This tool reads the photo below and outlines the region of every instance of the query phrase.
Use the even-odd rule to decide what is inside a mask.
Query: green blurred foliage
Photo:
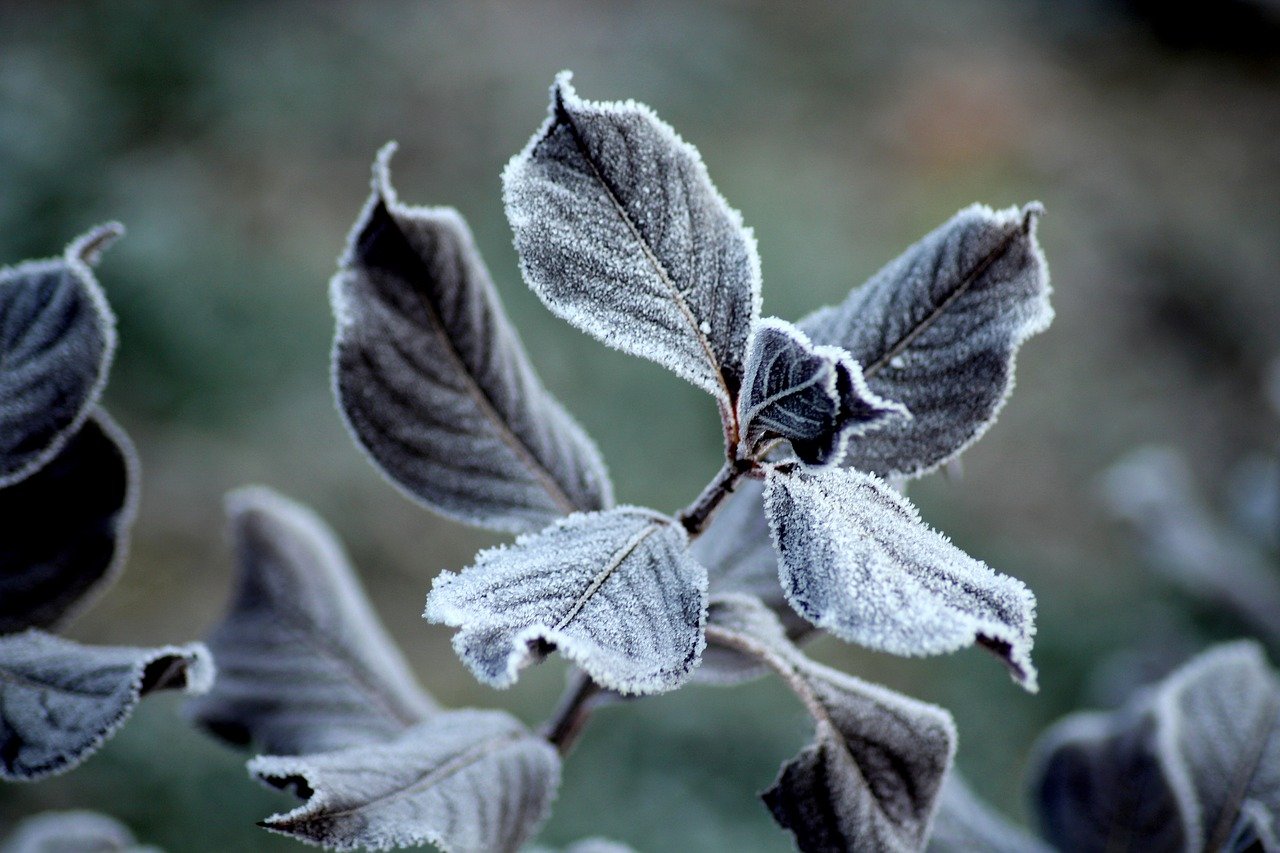
[[[479,688],[451,655],[447,634],[418,617],[431,577],[497,539],[441,520],[408,503],[372,470],[344,433],[329,396],[327,278],[365,196],[374,151],[396,138],[395,182],[406,202],[456,205],[467,217],[543,378],[600,442],[622,499],[671,511],[688,502],[718,467],[719,433],[711,400],[652,365],[609,351],[550,316],[521,285],[499,197],[498,171],[540,123],[553,73],[569,66],[584,97],[645,100],[703,152],[714,180],[757,232],[763,261],[766,312],[792,318],[841,296],[926,231],[975,199],[1000,206],[1040,198],[1049,211],[1040,228],[1056,286],[1057,323],[1023,350],[1017,391],[997,427],[966,456],[963,478],[930,477],[912,491],[928,519],[998,569],[1026,580],[1039,596],[1040,695],[1024,695],[978,650],[929,661],[891,659],[822,639],[813,654],[845,670],[949,707],[960,725],[959,764],[982,794],[1021,818],[1021,772],[1036,732],[1088,698],[1089,672],[1110,653],[1144,639],[1164,613],[1189,607],[1143,572],[1095,502],[1094,475],[1128,447],[1156,439],[1186,448],[1208,482],[1241,454],[1275,441],[1257,388],[1279,328],[1280,70],[1274,52],[1161,40],[1141,4],[968,0],[950,5],[874,0],[858,4],[513,2],[0,3],[0,263],[53,254],[92,223],[119,218],[131,233],[102,263],[99,275],[119,316],[122,344],[106,402],[134,435],[144,463],[144,497],[128,570],[113,591],[69,632],[82,641],[149,643],[193,639],[218,617],[233,573],[221,531],[221,494],[245,482],[264,482],[315,506],[344,536],[382,615],[428,687],[446,704],[502,705],[534,723],[548,712],[564,680],[558,661],[528,673],[509,694]],[[546,843],[601,833],[647,849],[788,850],[755,796],[807,735],[800,707],[770,681],[727,691],[695,688],[604,710],[570,760]],[[284,849],[252,824],[290,800],[252,785],[238,755],[185,728],[176,699],[151,700],[116,740],[73,774],[0,791],[0,828],[44,807],[95,807],[125,819],[142,839],[172,850]]]

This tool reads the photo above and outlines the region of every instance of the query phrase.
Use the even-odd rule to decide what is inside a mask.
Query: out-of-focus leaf
[[[843,456],[848,438],[875,428],[888,418],[908,416],[906,410],[871,393],[865,385],[859,365],[838,347],[814,347],[805,334],[793,325],[772,317],[755,323],[749,344],[742,392],[738,402],[740,433],[739,456],[749,458],[776,439],[786,439],[801,462],[816,466],[838,463]]]
[[[46,463],[87,418],[106,381],[116,341],[114,316],[90,269],[102,251],[123,233],[122,227],[114,223],[97,227],[71,243],[62,258],[29,262],[0,270],[0,488],[19,481]]]
[[[1280,814],[1280,684],[1268,666],[1260,647],[1250,641],[1216,647],[1193,660],[1164,682],[1155,701],[1165,772],[1182,799],[1184,813],[1198,815],[1191,823],[1194,848],[1217,851],[1228,844],[1249,800],[1260,805],[1271,818],[1259,830],[1274,837],[1275,816]]]
[[[1116,713],[1080,713],[1064,718],[1044,734],[1038,742],[1029,780],[1042,835],[1059,850],[1107,853],[1200,849],[1190,841],[1195,837],[1194,816],[1186,813],[1157,756],[1157,723],[1142,702],[1137,702]]]
[[[465,522],[513,532],[533,531],[570,512],[601,509],[612,505],[611,487],[599,453],[587,435],[540,383],[509,320],[463,219],[453,209],[408,207],[397,200],[388,175],[389,145],[376,163],[373,194],[360,217],[330,290],[337,327],[334,351],[334,378],[339,404],[354,437],[393,482],[432,509]]]
[[[948,539],[921,522],[915,507],[874,475],[848,469],[813,471],[773,469],[766,479],[765,503],[780,558],[782,587],[793,608],[816,626],[850,642],[899,655],[916,656],[950,652],[977,642],[997,654],[1009,667],[1015,679],[1030,691],[1036,689],[1036,673],[1030,659],[1034,624],[1035,598],[1021,582],[997,573],[952,545]]]
[[[816,311],[797,324],[817,343],[844,347],[861,366],[871,392],[902,404],[913,414],[911,420],[896,419],[860,438],[845,456],[845,464],[883,476],[894,474],[916,476],[929,472],[961,452],[992,424],[1012,386],[1015,356],[1024,340],[1047,327],[1052,318],[1047,271],[1033,228],[1042,207],[1034,204],[998,211],[978,205],[966,209],[906,251],[840,304]]]
[[[249,773],[270,786],[293,790],[307,802],[290,812],[274,815],[261,823],[267,829],[332,849],[383,849],[432,843],[448,851],[499,853],[516,850],[542,823],[559,784],[560,760],[552,746],[528,733],[515,718],[498,711],[459,710],[439,713],[389,741],[307,756],[261,756],[249,762]]]
[[[137,463],[133,448],[125,433],[98,409],[50,462],[21,481],[0,490],[0,515],[5,533],[0,534],[0,635],[32,627],[48,628],[62,622],[91,602],[93,594],[106,588],[123,565],[137,501]]]
[[[1227,842],[1221,848],[1222,853],[1273,853],[1280,850],[1280,839],[1276,834],[1275,820],[1271,812],[1262,804],[1254,800],[1247,800],[1243,805],[1238,819]]]
[[[637,507],[621,507],[608,512],[572,515],[538,534],[522,537],[513,545],[480,552],[475,563],[461,573],[443,572],[436,579],[427,602],[426,619],[460,628],[453,645],[463,661],[481,681],[496,687],[510,686],[521,668],[556,648],[604,687],[624,693],[655,693],[673,689],[686,679],[698,662],[704,642],[702,630],[706,606],[706,571],[688,554],[685,530],[665,516]]]
[[[914,851],[923,848],[941,787],[954,753],[956,735],[951,716],[944,710],[848,676],[808,660],[788,642],[781,624],[763,604],[744,595],[725,599],[707,633],[709,646],[722,646],[753,656],[779,673],[805,704],[816,723],[815,741],[783,766],[776,782],[761,796],[778,823],[792,832],[801,851],[871,850],[884,851]]]
[[[930,853],[1041,853],[1050,853],[1048,847],[1025,831],[1011,824],[975,795],[954,769],[948,776],[943,786],[936,815],[926,850]]]
[[[239,571],[238,587],[228,612],[206,640],[219,666],[219,676],[211,691],[187,704],[189,715],[212,733],[235,744],[251,743],[267,753],[290,754],[327,751],[394,736],[436,710],[436,704],[418,685],[403,657],[378,621],[334,533],[311,511],[265,488],[255,487],[231,493],[227,502]]]
[[[31,781],[71,769],[87,758],[128,719],[139,699],[158,689],[181,689],[191,694],[207,691],[213,679],[213,666],[207,649],[201,643],[153,648],[86,646],[32,629],[22,633],[0,636],[0,780]]]
[[[633,849],[625,844],[602,838],[589,838],[574,843],[563,849],[563,853],[634,853]],[[525,853],[557,853],[553,849],[540,846],[525,848]]]
[[[723,414],[732,418],[751,324],[759,312],[759,264],[753,236],[712,185],[698,152],[642,104],[586,102],[575,94],[566,71],[553,84],[549,118],[503,172],[504,200],[527,283],[553,312],[612,347],[658,362],[720,399]]]
[[[45,812],[25,819],[19,823],[11,835],[0,844],[0,853],[144,853],[157,849],[139,846],[130,830],[114,818],[94,812],[81,810]]]

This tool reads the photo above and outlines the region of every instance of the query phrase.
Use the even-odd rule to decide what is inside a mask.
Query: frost
[[[453,209],[410,207],[398,202],[389,180],[388,161],[393,148],[386,147],[376,163],[373,193],[360,218],[330,289],[337,327],[333,358],[335,385],[340,407],[355,438],[394,483],[431,508],[464,522],[515,532],[532,531],[567,513],[606,508],[612,504],[612,489],[598,451],[585,433],[538,381],[462,219]]]
[[[936,815],[926,850],[930,853],[971,853],[976,850],[985,853],[1051,853],[1049,848],[1025,831],[1010,824],[975,795],[957,772],[952,770],[943,786]]]
[[[0,752],[0,780],[30,781],[70,770],[96,751],[127,719],[140,699],[158,689],[181,689],[191,694],[207,691],[213,679],[213,666],[206,648],[200,644],[147,648],[86,646],[32,629],[22,633],[0,636]]]
[[[0,268],[0,487],[17,482],[45,464],[88,417],[106,381],[116,342],[114,317],[90,269],[102,251],[124,233],[121,226],[113,222],[94,229],[72,242],[60,259],[27,262],[11,268]]]
[[[219,677],[211,692],[188,703],[188,714],[211,733],[234,743],[252,743],[261,750],[281,755],[325,751],[394,736],[438,709],[416,682],[406,662],[377,619],[336,537],[314,513],[262,487],[232,492],[227,502],[239,572],[238,587],[228,612],[206,640],[219,665]]]
[[[137,499],[137,461],[128,436],[98,409],[60,449],[58,454],[34,473],[0,491],[0,518],[6,531],[0,544],[0,635],[30,627],[46,628],[62,623],[84,607],[114,580],[124,562]]]
[[[968,207],[885,267],[841,304],[819,310],[797,324],[817,343],[844,347],[861,366],[871,392],[904,405],[913,415],[912,420],[896,419],[860,438],[846,457],[845,464],[883,476],[893,474],[915,476],[929,472],[961,452],[990,426],[1012,387],[1016,352],[1024,340],[1047,327],[1051,319],[1047,271],[1033,228],[1042,210],[1038,203],[997,212],[983,206]]]
[[[426,619],[463,629],[454,637],[454,648],[478,679],[497,688],[511,685],[520,669],[556,648],[604,687],[626,693],[654,693],[673,689],[683,682],[697,664],[702,650],[707,587],[705,570],[688,554],[685,531],[669,518],[633,506],[609,511],[571,516],[537,534],[522,537],[512,546],[481,551],[474,564],[461,573],[443,572],[436,578],[425,611]]]
[[[809,661],[787,641],[780,623],[764,605],[743,595],[726,601],[717,616],[718,624],[708,627],[708,645],[730,648],[753,656],[779,673],[802,701],[815,721],[815,741],[783,765],[775,784],[761,796],[777,822],[793,833],[797,846],[805,852],[848,850],[913,851],[923,848],[942,783],[954,756],[956,732],[948,712]]]
[[[94,812],[82,810],[44,812],[21,821],[13,832],[0,846],[0,853],[160,853],[155,848],[139,846],[128,828],[113,818]]]
[[[504,201],[527,283],[553,312],[614,348],[658,362],[720,399],[722,413],[731,413],[739,386],[750,325],[759,313],[760,272],[754,237],[712,185],[699,154],[647,107],[634,103],[601,103],[582,100],[575,94],[566,71],[555,79],[549,118],[503,172]]]
[[[513,717],[498,711],[459,710],[439,713],[390,741],[303,757],[261,756],[249,762],[249,773],[267,785],[293,790],[307,802],[292,811],[272,816],[260,824],[271,831],[336,850],[385,849],[429,843],[457,853],[504,853],[515,850],[542,824],[559,783],[560,761],[553,747],[529,734]]]
[[[1034,598],[1022,583],[997,573],[952,545],[948,539],[922,523],[914,506],[873,475],[847,469],[787,473],[774,468],[766,480],[765,503],[780,561],[780,576],[786,597],[795,610],[818,627],[843,639],[886,652],[911,656],[947,653],[976,642],[995,652],[1010,668],[1014,678],[1030,691],[1036,688],[1036,674],[1029,657],[1034,629]]]
[[[757,455],[777,438],[787,440],[800,461],[816,466],[838,463],[844,455],[847,438],[876,428],[888,418],[909,416],[903,407],[880,399],[868,391],[857,363],[838,347],[814,347],[804,333],[786,321],[769,318],[755,323],[748,348],[742,392],[738,402],[738,417],[741,433],[739,456],[746,459]]]

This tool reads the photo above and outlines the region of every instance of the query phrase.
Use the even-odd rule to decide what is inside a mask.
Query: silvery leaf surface
[[[1050,848],[1024,830],[1011,824],[975,795],[954,769],[948,776],[943,786],[936,815],[926,850],[930,853],[970,853],[977,850],[986,853],[1049,853]]]
[[[226,501],[240,577],[228,611],[206,639],[220,670],[211,691],[187,704],[187,714],[215,736],[277,755],[327,751],[392,737],[438,710],[435,702],[419,687],[402,655],[379,622],[335,534],[313,512],[265,488],[255,487],[233,492]]]
[[[8,837],[0,842],[0,853],[143,853],[148,850],[157,853],[156,848],[139,846],[133,834],[124,824],[106,815],[86,810],[69,810],[44,812],[22,820]]]
[[[213,678],[213,666],[207,649],[199,643],[153,648],[86,646],[33,629],[0,637],[0,780],[30,781],[69,770],[83,761],[123,725],[141,698],[159,689],[180,689],[192,694],[207,690]]]
[[[1104,851],[1199,850],[1194,844],[1196,816],[1186,812],[1158,757],[1157,726],[1144,701],[1136,701],[1118,712],[1072,714],[1056,724],[1039,739],[1029,777],[1031,794],[1042,836],[1059,850]]]
[[[655,361],[719,398],[723,414],[732,417],[750,328],[759,311],[760,271],[753,236],[712,185],[699,154],[646,106],[634,103],[589,102],[578,97],[564,72],[554,81],[549,118],[503,172],[504,199],[526,282],[554,313],[610,346]]]
[[[540,383],[507,316],[463,218],[451,208],[408,207],[397,200],[388,175],[389,145],[376,163],[373,193],[358,222],[330,291],[337,327],[333,358],[335,389],[342,412],[356,440],[394,483],[430,508],[464,522],[512,532],[529,532],[571,512],[606,508],[612,504],[611,484],[594,443]]]
[[[945,710],[846,675],[808,660],[787,639],[782,625],[768,608],[747,596],[727,596],[719,601],[707,629],[709,647],[733,648],[753,656],[779,673],[802,701],[816,722],[815,741],[783,766],[774,785],[761,796],[779,824],[792,832],[801,851],[866,850],[902,851],[923,849],[942,784],[954,755],[956,735],[952,719]]]
[[[122,227],[114,223],[95,228],[71,243],[61,258],[26,263],[0,269],[0,488],[23,479],[51,459],[89,415],[106,381],[116,342],[115,318],[90,269],[102,250],[123,233]]]
[[[766,477],[765,504],[779,557],[782,588],[793,608],[817,627],[850,642],[894,654],[912,656],[948,653],[976,642],[994,652],[1006,663],[1017,682],[1034,691],[1037,675],[1030,659],[1034,624],[1034,597],[1020,581],[998,574],[922,522],[915,507],[876,476],[845,468],[815,471],[774,469]]]
[[[1275,817],[1280,814],[1280,684],[1268,666],[1260,646],[1248,641],[1217,646],[1190,662],[1164,681],[1154,702],[1154,712],[1159,722],[1160,753],[1166,774],[1181,799],[1184,813],[1198,816],[1192,823],[1192,847],[1217,851],[1229,842],[1248,802],[1271,818],[1258,826],[1262,833],[1275,835]]]
[[[881,399],[867,389],[859,365],[840,347],[814,346],[803,332],[788,322],[771,317],[755,323],[749,343],[742,391],[737,405],[740,434],[739,455],[744,458],[754,457],[778,438],[788,441],[797,458],[814,467],[837,463],[843,458],[848,438],[875,428],[887,419],[909,417],[904,408]]]
[[[1012,386],[1016,353],[1025,339],[1046,328],[1051,320],[1047,269],[1035,235],[1035,223],[1042,210],[1038,204],[998,211],[978,205],[967,208],[907,250],[839,304],[819,310],[797,323],[815,343],[844,347],[860,365],[871,392],[904,405],[914,417],[894,420],[863,436],[849,450],[844,464],[880,475],[923,475],[959,454],[993,423]]]
[[[260,824],[269,830],[334,850],[379,849],[429,844],[460,853],[501,853],[516,850],[542,823],[560,782],[560,759],[551,745],[532,735],[511,716],[499,711],[462,710],[441,712],[388,741],[306,756],[261,756],[249,761],[249,773],[267,785],[295,791],[306,803],[291,811],[271,816]]]
[[[137,460],[128,437],[101,410],[97,410],[42,468],[18,482],[0,490],[0,518],[4,518],[4,534],[0,536],[0,635],[31,627],[47,628],[65,622],[111,583],[125,560],[129,533],[135,514],[138,486]]]
[[[751,637],[772,647],[784,648],[790,644],[784,629],[775,614],[764,601],[752,595],[739,592],[729,592],[718,595],[712,594],[708,601],[707,625],[710,630],[720,629]],[[759,659],[731,645],[715,642],[709,639],[693,679],[694,683],[715,686],[731,686],[755,679],[768,673],[770,667]]]
[[[646,509],[621,507],[605,512],[574,515],[510,545],[480,552],[474,564],[460,573],[442,572],[434,582],[425,613],[427,620],[463,629],[454,636],[454,649],[479,680],[498,688],[512,685],[522,667],[540,659],[549,649],[557,649],[604,687],[624,693],[655,693],[673,689],[685,680],[698,662],[704,642],[702,631],[706,605],[706,571],[688,554],[686,533],[674,520]]]

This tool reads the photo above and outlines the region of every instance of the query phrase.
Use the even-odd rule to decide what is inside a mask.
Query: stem
[[[567,689],[555,714],[544,727],[544,737],[564,757],[570,752],[585,728],[592,712],[591,701],[604,689],[584,672],[578,671]]]
[[[811,685],[788,659],[773,648],[747,635],[715,625],[706,625],[707,642],[731,648],[756,658],[773,670],[783,679],[804,705],[817,724],[830,726],[834,730],[835,726],[828,712]]]
[[[697,499],[688,507],[679,513],[677,517],[691,539],[701,534],[709,524],[713,515],[723,501],[735,488],[739,480],[751,470],[753,464],[748,460],[736,459],[725,463],[716,476],[703,490]]]

